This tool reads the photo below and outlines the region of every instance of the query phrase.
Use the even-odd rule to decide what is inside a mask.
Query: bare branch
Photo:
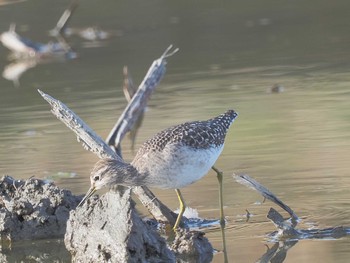
[[[159,83],[164,75],[166,70],[166,62],[165,58],[169,57],[174,54],[179,50],[175,49],[174,51],[170,52],[172,45],[170,45],[160,58],[154,61],[152,64],[134,96],[132,98],[128,105],[120,116],[117,122],[111,131],[106,140],[108,145],[112,146],[116,149],[118,149],[119,145],[127,132],[133,127],[139,116],[143,113],[149,99],[155,88]]]
[[[84,121],[64,104],[60,101],[41,91],[42,90],[37,90],[41,95],[52,107],[51,112],[60,120],[70,129],[77,135],[77,140],[81,142],[84,148],[94,153],[100,157],[98,158],[107,158],[120,159],[120,157],[104,142],[102,138],[97,135]]]
[[[124,80],[123,85],[123,89],[124,95],[128,103],[129,103],[135,94],[136,93],[136,89],[134,85],[133,81],[129,73],[127,66],[124,66],[123,71]],[[142,112],[136,120],[134,124],[131,128],[128,135],[131,141],[131,147],[132,151],[134,151],[136,138],[137,133],[142,124],[146,107],[145,107]],[[120,144],[116,150],[117,154],[121,153],[121,149]]]
[[[66,9],[65,10],[59,19],[54,29],[52,30],[51,31],[54,36],[58,34],[61,34],[62,32],[66,27],[73,14],[76,9],[78,5],[78,0],[72,0],[68,8]]]
[[[135,87],[132,79],[129,73],[128,67],[126,66],[124,66],[123,71],[124,80],[123,85],[123,89],[124,95],[128,103],[129,102],[130,102],[132,98],[136,92],[136,88]]]

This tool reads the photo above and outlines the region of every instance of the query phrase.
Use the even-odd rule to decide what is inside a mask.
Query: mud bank
[[[60,238],[64,238],[66,248],[72,256],[72,262],[210,262],[213,256],[213,248],[201,232],[191,231],[185,229],[178,232],[171,242],[165,240],[155,229],[142,220],[135,209],[135,205],[130,196],[132,190],[126,189],[108,192],[99,198],[94,196],[80,208],[76,207],[83,197],[73,195],[70,191],[59,188],[52,183],[40,179],[16,180],[9,176],[5,176],[0,179],[0,227],[2,252],[6,254],[14,247],[15,241]]]
[[[67,221],[69,217],[69,212],[76,207],[82,197],[74,196],[69,190],[60,189],[52,183],[42,180],[33,178],[26,180],[16,180],[9,176],[3,176],[0,180],[0,231],[2,244],[10,243],[19,240],[29,240],[61,237],[65,234]]]

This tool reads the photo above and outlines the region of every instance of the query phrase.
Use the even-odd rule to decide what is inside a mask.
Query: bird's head
[[[99,189],[106,187],[109,187],[113,185],[124,185],[125,178],[125,174],[129,171],[128,167],[131,166],[119,160],[113,159],[102,159],[97,162],[92,170],[90,178],[91,186],[87,193],[78,206],[80,206]]]

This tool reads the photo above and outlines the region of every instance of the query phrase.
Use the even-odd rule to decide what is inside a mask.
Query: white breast
[[[186,146],[177,147],[176,144],[169,144],[160,152],[148,152],[136,163],[134,165],[141,173],[148,172],[147,185],[151,187],[162,188],[181,188],[193,183],[200,179],[207,174],[216,161],[223,149],[223,146],[206,149],[196,149]]]

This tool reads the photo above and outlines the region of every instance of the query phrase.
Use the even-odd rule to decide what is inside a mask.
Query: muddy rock
[[[28,239],[29,240],[48,238],[63,237],[66,230],[66,223],[68,219],[70,210],[76,207],[81,198],[76,196],[72,195],[70,191],[60,189],[52,183],[42,180],[33,178],[26,180],[16,180],[9,176],[5,176],[0,179],[0,231],[2,244],[6,243],[10,244],[12,241]]]
[[[135,204],[130,198],[130,189],[123,190],[109,191],[98,199],[92,198],[82,206],[71,212],[69,220],[67,224],[67,231],[65,237],[65,244],[72,256],[72,262],[171,262],[175,262],[175,258],[174,254],[168,247],[164,239],[155,231],[142,221],[134,208]]]
[[[172,244],[171,248],[176,255],[178,262],[185,263],[193,262],[208,263],[212,261],[213,257],[213,251],[214,251],[212,246],[206,237],[204,232],[194,231],[190,231],[187,229],[180,229],[176,234],[175,239]]]

